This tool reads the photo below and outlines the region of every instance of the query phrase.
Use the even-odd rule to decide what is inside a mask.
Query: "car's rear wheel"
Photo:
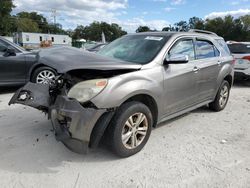
[[[128,102],[121,106],[118,110],[114,117],[113,116],[112,123],[110,129],[110,143],[114,152],[121,157],[128,157],[135,154],[141,150],[147,142],[150,135],[153,122],[152,116],[151,112],[147,106],[139,102]]]
[[[36,69],[33,74],[31,80],[34,83],[44,84],[48,84],[52,81],[54,81],[57,74],[52,68],[48,67],[41,67],[37,69]]]
[[[215,100],[211,103],[209,104],[209,108],[214,111],[219,111],[223,110],[226,106],[229,98],[230,90],[230,86],[228,82],[229,81],[224,80],[221,85],[216,96]]]

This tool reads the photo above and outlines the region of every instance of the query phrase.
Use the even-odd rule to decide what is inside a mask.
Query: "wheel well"
[[[150,110],[152,114],[153,118],[153,126],[155,127],[157,123],[158,117],[158,109],[157,104],[154,99],[150,96],[145,94],[138,94],[140,95],[136,95],[126,100],[124,103],[131,101],[137,101],[142,103],[146,105]]]
[[[54,70],[56,73],[56,70],[51,67],[47,66],[43,64],[40,64],[36,65],[34,68],[33,66],[31,73],[30,71],[29,80],[30,82],[32,78],[34,73],[38,68],[45,67],[49,67],[49,68]]]
[[[233,79],[231,75],[228,75],[223,79],[229,82],[230,86],[231,87],[233,83]]]
[[[36,69],[40,68],[41,67],[46,66],[42,64],[40,64],[36,65],[35,67],[33,67],[31,72],[30,73],[29,77],[29,81],[31,81],[33,75]]]

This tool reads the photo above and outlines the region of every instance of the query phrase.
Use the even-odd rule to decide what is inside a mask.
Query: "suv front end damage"
[[[49,118],[51,119],[53,127],[55,131],[55,135],[57,140],[62,142],[71,150],[78,153],[86,153],[88,150],[92,131],[98,120],[104,113],[108,113],[106,109],[84,108],[78,101],[74,99],[70,99],[66,96],[59,95],[56,100],[54,104],[50,107],[49,112]]]
[[[109,122],[113,115],[113,112],[106,109],[97,109],[94,105],[90,106],[82,104],[75,99],[69,98],[65,93],[62,88],[60,93],[54,91],[59,88],[51,89],[51,86],[47,85],[31,83],[29,81],[25,86],[21,88],[14,94],[9,103],[9,105],[16,103],[21,104],[28,106],[33,107],[44,112],[48,114],[48,118],[51,120],[54,132],[57,140],[63,142],[66,147],[75,152],[80,153],[87,153],[89,146],[96,147],[98,144]],[[95,125],[103,128],[93,131]],[[93,133],[95,135],[93,138]]]

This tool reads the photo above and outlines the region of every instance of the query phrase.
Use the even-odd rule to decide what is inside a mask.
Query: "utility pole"
[[[52,9],[51,12],[51,16],[52,16],[54,21],[54,25],[56,25],[56,21],[57,11],[56,9]]]

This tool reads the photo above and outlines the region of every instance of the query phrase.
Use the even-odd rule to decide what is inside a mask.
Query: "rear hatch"
[[[234,57],[236,61],[235,64],[235,69],[237,70],[244,70],[250,68],[250,42],[241,42],[237,43],[239,42],[236,43],[228,44],[228,46]]]

